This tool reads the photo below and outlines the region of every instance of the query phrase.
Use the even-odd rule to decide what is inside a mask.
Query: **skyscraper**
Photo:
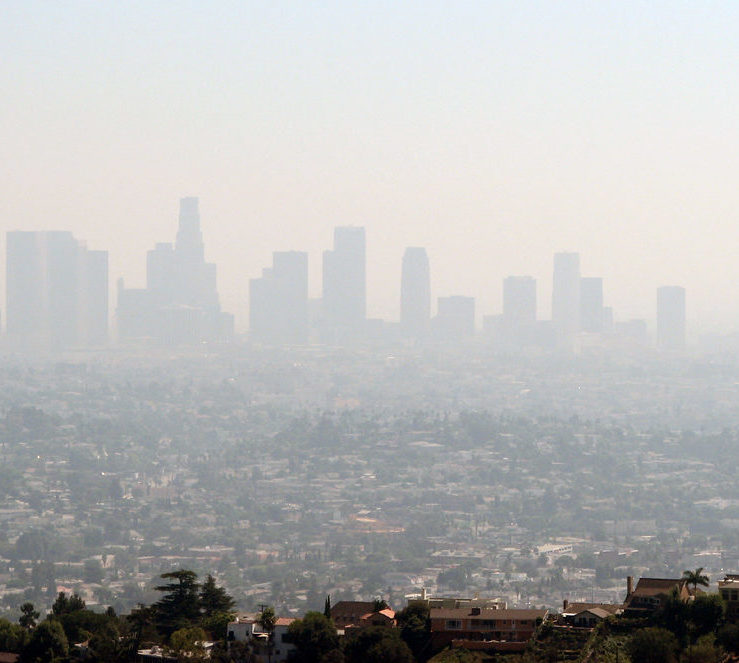
[[[533,326],[537,320],[536,280],[529,276],[507,276],[503,282],[503,323],[508,329],[526,326]]]
[[[366,319],[366,261],[365,228],[347,226],[334,228],[334,249],[323,252],[323,320],[332,337],[351,335],[361,331]]]
[[[598,333],[603,331],[605,318],[603,302],[603,282],[602,278],[596,277],[584,277],[580,279],[580,322],[582,331]]]
[[[664,286],[657,289],[657,343],[658,347],[665,350],[676,351],[684,350],[686,339],[686,297],[685,288],[678,286]]]
[[[7,330],[12,342],[20,346],[48,349],[62,349],[76,346],[101,345],[107,343],[108,297],[108,264],[107,251],[90,251],[69,232],[63,231],[33,232],[13,231],[7,233]]]
[[[555,253],[554,258],[552,302],[552,319],[558,339],[560,347],[569,347],[574,335],[580,328],[580,258],[578,253]]]
[[[303,252],[273,252],[273,267],[263,270],[262,277],[250,280],[250,337],[261,342],[300,344],[308,341],[308,254]]]
[[[205,261],[198,202],[198,198],[188,197],[180,199],[179,222],[175,243],[158,243],[147,255],[147,286],[145,290],[132,291],[120,287],[117,313],[119,338],[125,340],[135,337],[156,339],[167,344],[192,343],[208,340],[222,340],[230,338],[233,332],[233,316],[221,312],[216,285],[216,265]]]
[[[405,250],[402,262],[400,323],[403,335],[413,338],[423,338],[428,336],[430,328],[430,304],[431,300],[430,287],[430,273],[428,257],[425,248],[419,247],[409,247]]]

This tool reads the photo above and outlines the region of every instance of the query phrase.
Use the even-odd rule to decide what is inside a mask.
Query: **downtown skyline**
[[[614,310],[604,291],[604,278],[582,273],[579,252],[554,252],[551,296],[532,275],[507,275],[498,286],[504,303],[498,311],[485,310],[471,293],[437,294],[432,287],[433,264],[424,247],[406,247],[398,277],[400,316],[395,319],[373,317],[367,308],[367,271],[373,257],[367,255],[367,232],[361,226],[336,226],[333,247],[323,250],[321,297],[311,297],[308,253],[304,251],[272,251],[272,266],[264,265],[260,276],[250,278],[249,333],[252,339],[276,343],[306,343],[309,339],[332,343],[378,334],[366,326],[371,320],[400,324],[401,336],[422,340],[428,338],[459,340],[480,331],[503,334],[498,340],[521,334],[531,337],[533,324],[550,320],[558,348],[569,348],[574,334],[582,331],[599,333],[615,330],[614,323],[633,323],[639,320]],[[208,262],[197,196],[181,198],[176,242],[158,242],[148,251],[146,288],[130,287],[123,277],[115,279],[115,297],[103,303],[112,323],[112,338],[152,337],[169,343],[200,339],[227,339],[234,331],[234,312],[221,310],[216,263]],[[10,332],[19,325],[18,307],[25,291],[36,291],[39,302],[54,302],[53,280],[45,285],[47,266],[61,260],[77,269],[67,256],[44,249],[39,262],[34,246],[46,247],[47,236],[66,235],[74,250],[105,257],[105,271],[96,287],[108,290],[108,251],[88,251],[86,241],[74,238],[71,232],[13,232],[7,234],[6,276],[12,287],[5,296],[10,312]],[[691,331],[684,286],[674,285],[659,286],[652,314],[643,318],[644,330],[656,328],[657,345],[680,350]],[[62,295],[76,300],[86,296],[77,285],[76,275]],[[677,325],[677,340],[665,343],[660,324]],[[542,301],[552,301],[551,318],[541,315]],[[27,316],[23,324],[33,327],[35,318]],[[30,248],[15,248],[22,239]],[[541,330],[533,335],[541,342]],[[199,321],[190,319],[196,310]],[[22,306],[34,308],[32,300]]]
[[[145,282],[145,251],[171,232],[172,201],[191,192],[200,196],[209,261],[218,263],[222,307],[236,313],[238,329],[247,324],[248,281],[270,263],[272,251],[308,251],[311,297],[320,296],[321,257],[336,226],[361,225],[367,232],[368,315],[388,319],[399,318],[398,269],[405,246],[425,246],[432,265],[432,290],[440,297],[463,292],[476,298],[478,312],[501,310],[500,281],[509,274],[532,274],[543,293],[551,287],[550,255],[562,251],[580,252],[583,272],[603,276],[606,299],[626,317],[652,318],[656,287],[680,282],[690,293],[689,316],[704,329],[739,329],[739,285],[733,248],[739,241],[736,147],[739,141],[734,114],[739,7],[726,1],[703,6],[625,2],[410,3],[398,5],[325,2],[308,5],[216,2],[206,6],[159,3],[125,6],[105,1],[92,6],[12,0],[5,5],[0,44],[0,81],[10,102],[0,109],[4,155],[0,188],[2,231],[68,229],[96,248],[109,248],[111,284],[122,275],[133,288]],[[539,318],[551,315],[547,299],[540,298]]]

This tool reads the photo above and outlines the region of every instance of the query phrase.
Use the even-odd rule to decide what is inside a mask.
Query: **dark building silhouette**
[[[558,344],[563,348],[570,348],[575,334],[580,330],[580,258],[578,253],[555,253],[554,258],[552,302],[552,319],[558,339]]]
[[[658,347],[665,350],[676,351],[684,350],[686,341],[686,301],[685,288],[678,286],[664,286],[657,289],[657,343]]]
[[[7,289],[7,330],[11,343],[19,347],[46,349],[60,349],[106,344],[108,336],[108,253],[103,251],[90,251],[68,231],[49,231],[39,232],[13,231],[7,233],[6,285]]]
[[[580,325],[582,330],[588,332],[599,333],[604,330],[605,316],[603,301],[603,282],[602,278],[596,277],[584,277],[580,279]]]
[[[119,280],[117,315],[119,340],[153,339],[166,344],[195,343],[206,341],[229,340],[233,334],[233,316],[221,312],[216,286],[216,265],[205,261],[197,197],[180,199],[179,225],[175,243],[158,243],[147,255],[147,284],[145,289],[125,289]]]
[[[323,286],[322,312],[324,332],[329,340],[343,340],[355,336],[363,331],[366,318],[366,251],[365,228],[348,226],[334,228],[334,248],[323,252]]]
[[[404,253],[402,262],[400,324],[402,334],[406,337],[418,339],[428,337],[430,330],[430,312],[431,304],[429,260],[425,248],[419,247],[407,247]]]
[[[446,297],[439,297],[437,301],[437,315],[434,319],[433,324],[434,336],[439,340],[455,342],[474,336],[475,330],[475,301],[474,297],[458,296],[450,296]]]
[[[262,342],[284,344],[300,344],[308,342],[308,253],[293,251],[291,252],[273,252],[273,267],[264,269],[261,278],[250,279],[250,338]]]

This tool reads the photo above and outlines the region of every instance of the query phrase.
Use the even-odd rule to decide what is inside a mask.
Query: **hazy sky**
[[[433,295],[468,294],[478,297],[478,313],[500,312],[502,277],[527,273],[538,278],[540,315],[550,316],[552,252],[579,250],[584,275],[604,276],[606,298],[619,319],[654,316],[656,286],[675,283],[687,287],[690,323],[739,326],[739,121],[739,2],[484,1],[188,2],[41,2],[4,0],[0,7],[0,215],[3,229],[70,229],[91,248],[110,250],[111,282],[123,275],[130,286],[144,284],[146,251],[157,241],[173,241],[180,196],[199,195],[207,258],[218,263],[222,304],[245,324],[249,278],[258,276],[274,250],[309,250],[312,294],[319,295],[321,251],[331,246],[333,225],[353,224],[367,227],[369,315],[398,318],[400,258],[406,245],[426,246],[430,256]]]

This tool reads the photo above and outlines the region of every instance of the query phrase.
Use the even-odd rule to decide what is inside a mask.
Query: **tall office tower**
[[[262,278],[250,279],[250,335],[253,339],[274,344],[300,344],[308,341],[308,254],[303,252],[273,252],[273,267],[263,270]]]
[[[333,335],[353,334],[362,329],[366,318],[366,262],[365,229],[361,227],[337,227],[334,231],[334,249],[323,252],[323,313],[324,323]]]
[[[233,332],[233,316],[221,312],[216,285],[216,265],[205,261],[198,203],[198,198],[189,197],[180,199],[179,222],[175,243],[158,243],[147,255],[147,287],[143,290],[128,290],[119,287],[117,315],[119,339],[126,340],[135,338],[156,339],[166,344],[192,343],[230,339]]]
[[[580,261],[578,253],[555,253],[554,259],[552,302],[552,319],[559,342],[560,347],[568,347],[574,335],[580,329]]]
[[[17,341],[29,342],[42,336],[45,322],[46,293],[43,263],[44,259],[41,233],[33,232],[11,231],[6,234],[6,327],[8,336]]]
[[[95,346],[107,345],[109,339],[108,332],[109,304],[109,275],[108,251],[96,251],[86,250],[84,280],[85,292],[84,296],[85,308],[84,312],[85,318],[84,325],[87,345]]]
[[[403,335],[413,338],[424,338],[428,336],[430,329],[430,304],[431,300],[429,260],[425,248],[419,247],[407,247],[404,253],[402,261],[400,322]]]
[[[459,341],[474,336],[475,328],[475,301],[474,297],[458,296],[451,296],[447,297],[439,297],[437,301],[437,315],[433,321],[434,333],[438,339],[448,341]]]
[[[190,306],[215,311],[219,311],[219,306],[216,285],[216,265],[205,261],[198,203],[198,198],[188,197],[180,200],[179,224],[175,244],[159,243],[147,254],[147,288],[162,305]]]
[[[537,314],[536,289],[536,280],[529,276],[507,276],[503,282],[503,324],[509,328],[532,326],[536,323]]]
[[[603,302],[603,283],[602,278],[596,277],[584,277],[580,279],[580,321],[582,330],[588,332],[601,333],[604,329],[605,316]]]
[[[657,289],[657,345],[662,349],[674,351],[679,351],[685,349],[686,333],[686,296],[684,287],[674,286],[664,286]]]
[[[107,252],[89,251],[67,231],[32,232],[7,232],[7,330],[12,342],[22,347],[57,349],[95,344],[104,344],[107,340]]]

